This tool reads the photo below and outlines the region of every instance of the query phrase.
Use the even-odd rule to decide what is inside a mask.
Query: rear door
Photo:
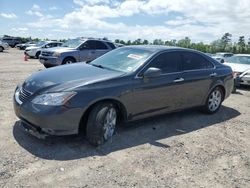
[[[183,108],[201,105],[205,97],[208,93],[211,86],[211,85],[216,78],[216,73],[214,67],[214,65],[208,60],[200,54],[199,54],[195,52],[191,52],[185,51],[186,52],[182,52],[182,64],[181,68],[183,72],[183,92],[185,92],[185,95],[183,99]]]
[[[109,48],[108,47],[104,42],[100,41],[95,41],[95,51],[93,51],[93,60],[97,58],[98,57],[102,56],[104,54],[109,51]]]
[[[92,40],[88,40],[84,42],[79,48],[79,52],[80,60],[78,61],[84,61],[88,62],[92,60],[93,52],[95,49],[95,44]]]

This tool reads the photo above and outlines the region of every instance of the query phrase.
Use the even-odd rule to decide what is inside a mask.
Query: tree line
[[[161,39],[156,39],[151,42],[145,39],[140,39],[140,38],[133,41],[131,40],[126,41],[118,39],[115,40],[116,43],[119,43],[125,45],[150,45],[148,44],[158,45],[175,46],[180,47],[189,48],[197,50],[208,53],[225,52],[230,52],[235,54],[240,53],[246,54],[250,54],[250,37],[247,41],[244,36],[240,36],[237,42],[233,42],[232,39],[232,34],[231,34],[227,32],[219,39],[214,41],[209,44],[205,44],[202,42],[195,43],[191,41],[192,40],[188,37],[182,38],[184,39],[176,40],[176,39],[164,41]],[[42,40],[38,38],[34,38],[32,39],[31,37],[27,38],[21,37],[22,42],[34,41],[37,42]],[[65,39],[61,39],[58,41],[64,42],[67,40]],[[108,40],[105,36],[103,40]],[[47,37],[46,39],[42,39],[45,40],[49,40]]]
[[[118,39],[115,40],[116,43],[118,43],[126,45],[146,45],[150,44],[157,45],[176,46],[178,47],[189,48],[197,50],[208,53],[225,52],[230,52],[235,54],[240,53],[249,53],[250,55],[250,37],[247,42],[244,36],[240,36],[237,42],[232,42],[232,34],[228,33],[226,33],[219,39],[214,41],[209,44],[204,44],[203,42],[193,43],[189,37],[185,37],[184,39],[176,40],[170,40],[164,41],[161,39],[156,39],[151,42],[145,39],[137,39],[133,41],[130,40],[126,41]]]

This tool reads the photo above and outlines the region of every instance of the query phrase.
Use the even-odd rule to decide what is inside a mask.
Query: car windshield
[[[244,64],[250,65],[250,56],[234,56],[227,59],[228,64],[229,63]]]
[[[62,47],[76,48],[81,44],[82,44],[83,41],[82,41],[78,39],[71,39],[66,42],[62,44]]]
[[[145,50],[132,48],[129,48],[125,47],[127,48],[122,48],[116,49],[98,58],[90,63],[91,65],[109,69],[122,72],[126,72],[127,73],[132,72],[139,68],[145,61],[145,60],[153,54],[153,52]]]
[[[36,46],[39,47],[43,46],[46,42],[45,41],[41,41],[37,43]]]

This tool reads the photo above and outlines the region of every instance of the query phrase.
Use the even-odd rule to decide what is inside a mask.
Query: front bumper
[[[13,102],[15,114],[22,121],[21,125],[26,131],[35,136],[39,138],[44,138],[50,135],[67,135],[78,134],[78,130],[81,117],[83,113],[81,109],[77,108],[68,108],[64,106],[53,106],[37,105],[30,102],[33,99],[31,95],[31,100],[23,102],[20,101],[18,93],[18,89],[14,96]]]
[[[34,52],[30,50],[31,51],[24,51],[24,54],[30,56],[30,57],[34,57],[35,56]]]
[[[245,72],[244,72],[238,76],[236,78],[236,86],[242,85],[246,85],[250,86],[250,70]]]
[[[54,66],[57,66],[61,64],[60,59],[58,57],[46,56],[40,55],[39,58],[40,63],[41,63],[46,66],[52,66],[50,67]]]

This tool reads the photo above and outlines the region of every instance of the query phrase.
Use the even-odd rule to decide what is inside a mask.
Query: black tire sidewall
[[[117,114],[117,110],[115,107],[112,103],[100,103],[96,105],[95,105],[91,111],[88,118],[86,130],[86,134],[87,138],[90,143],[91,144],[97,146],[102,144],[106,141],[104,138],[104,131],[103,127],[105,118],[107,113],[110,108],[115,108]],[[117,126],[117,123],[116,124]]]
[[[3,52],[4,49],[1,45],[0,48],[0,52]]]
[[[41,51],[38,51],[35,56],[38,60],[40,53],[41,55]]]
[[[71,58],[72,57],[68,57],[64,59],[62,63],[64,65],[65,65],[67,61],[71,60],[73,64],[75,61],[76,63],[75,59]]]

